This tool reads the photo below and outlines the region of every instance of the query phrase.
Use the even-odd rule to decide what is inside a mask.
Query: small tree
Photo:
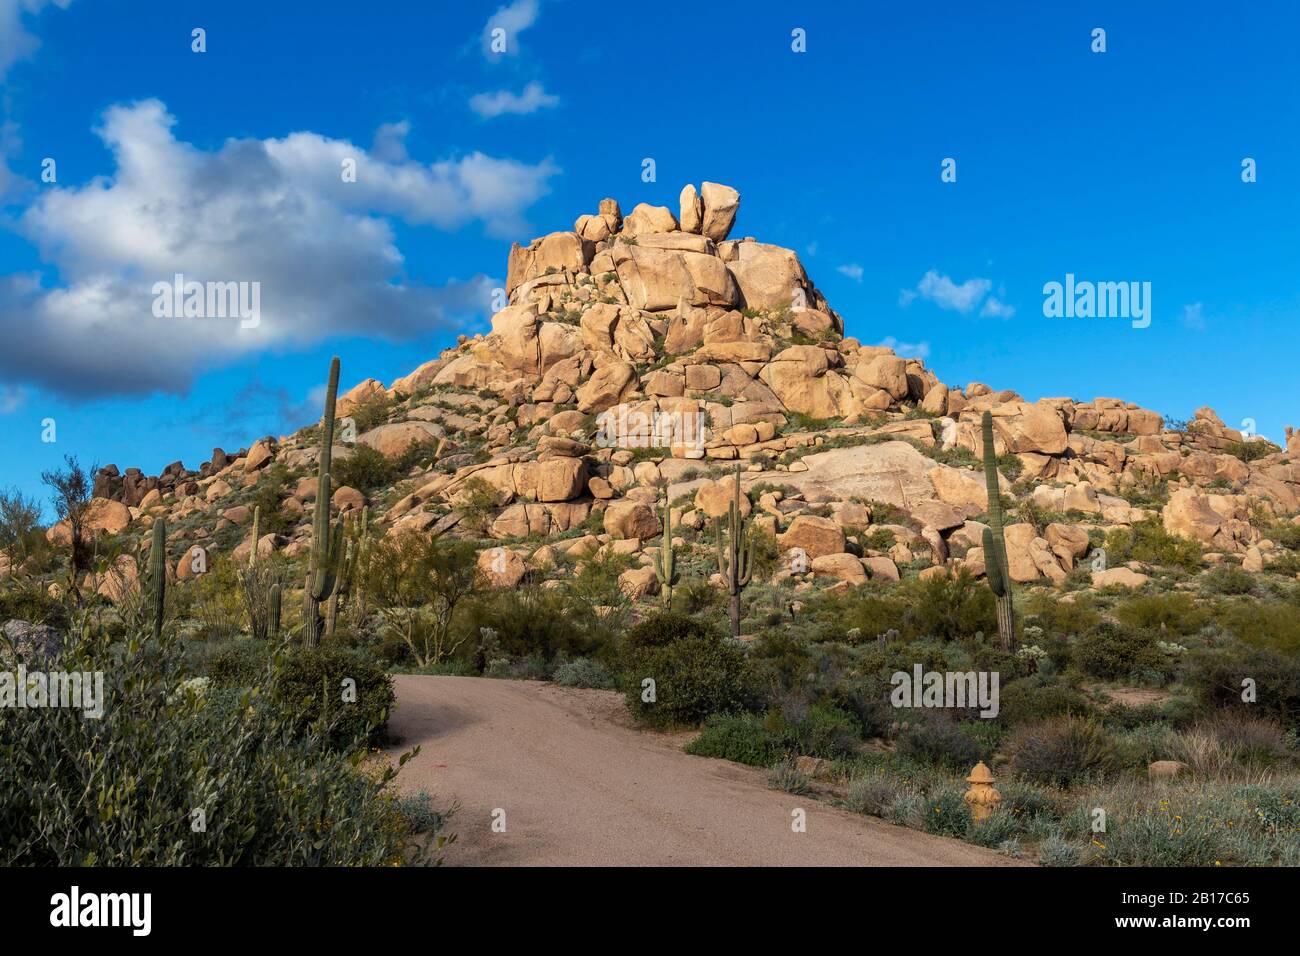
[[[457,608],[483,586],[474,546],[466,542],[446,542],[412,531],[381,540],[374,545],[370,559],[368,589],[377,611],[387,628],[404,641],[418,666],[436,664],[451,656],[466,638],[453,636],[453,620]]]
[[[89,543],[87,539],[87,526],[92,498],[93,486],[90,476],[96,470],[93,465],[88,473],[74,456],[65,456],[65,467],[48,470],[42,473],[42,480],[53,492],[52,501],[57,519],[66,523],[70,539],[69,588],[71,594],[78,595],[78,577],[80,572],[90,567]]]
[[[31,538],[39,526],[41,511],[35,500],[26,497],[15,488],[0,493],[0,550],[4,555],[11,570],[15,570],[25,563],[31,553]]]

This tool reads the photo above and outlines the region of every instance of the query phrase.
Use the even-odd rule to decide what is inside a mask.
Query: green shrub
[[[671,611],[666,611],[651,614],[630,629],[623,638],[622,647],[623,654],[635,654],[647,649],[664,647],[683,639],[719,637],[719,631],[707,621],[697,616]]]
[[[1210,571],[1201,578],[1201,586],[1210,593],[1231,596],[1254,594],[1255,586],[1255,576],[1236,565],[1222,565]]]
[[[0,775],[0,866],[256,866],[390,865],[412,859],[407,825],[388,789],[394,773],[362,774],[357,759],[332,750],[320,728],[303,727],[270,699],[264,683],[257,692],[179,689],[191,675],[178,640],[113,642],[104,634],[73,641],[52,667],[64,671],[103,671],[105,708],[101,719],[86,719],[77,708],[0,709],[0,747],[5,769]]]
[[[559,656],[572,657],[586,656],[598,651],[598,645],[574,625],[564,593],[560,590],[529,585],[514,589],[497,589],[489,592],[473,605],[469,618],[469,625],[475,635],[481,634],[483,628],[490,628],[496,635],[501,653],[506,656],[521,657],[536,654],[549,661]]]
[[[1050,867],[1071,867],[1079,865],[1081,858],[1080,848],[1067,840],[1060,834],[1051,834],[1039,847],[1039,865]]]
[[[326,646],[311,648],[298,646],[290,649],[283,656],[273,684],[272,697],[304,729],[319,722],[331,746],[346,750],[381,739],[395,699],[391,679],[382,667],[362,652]]]
[[[1284,655],[1260,648],[1234,646],[1230,647],[1193,650],[1179,666],[1183,681],[1205,708],[1248,707],[1277,720],[1285,726],[1294,726],[1300,719],[1300,659],[1293,655]],[[1253,681],[1256,698],[1254,703],[1243,703],[1243,683],[1248,680]]]
[[[922,808],[922,827],[926,832],[960,839],[964,837],[971,823],[970,809],[965,803],[962,790],[951,787],[946,787],[933,794],[924,801]]]
[[[714,636],[696,636],[682,638],[662,646],[651,646],[625,653],[623,681],[628,709],[640,722],[659,727],[697,724],[713,714],[744,709],[750,699],[743,651]],[[653,680],[654,700],[643,700],[645,680]]]
[[[1092,708],[1085,695],[1077,689],[1059,681],[1031,677],[1012,681],[1000,687],[1000,706],[998,718],[1004,725],[1011,726],[1063,715],[1087,716]]]
[[[1075,661],[1078,667],[1089,675],[1105,680],[1128,679],[1136,674],[1151,673],[1162,674],[1168,671],[1170,663],[1159,649],[1156,638],[1147,633],[1129,629],[1109,622],[1104,622],[1080,639],[1075,648]]]
[[[1131,628],[1163,632],[1175,635],[1187,635],[1196,633],[1209,621],[1209,611],[1197,603],[1190,594],[1179,592],[1130,597],[1115,606],[1114,613],[1119,621]]]
[[[1135,523],[1127,528],[1116,528],[1106,535],[1106,547],[1110,564],[1114,566],[1133,561],[1180,568],[1192,572],[1198,570],[1202,561],[1202,550],[1198,542],[1167,532],[1159,518],[1151,518]]]
[[[861,741],[861,727],[854,716],[829,703],[821,703],[812,707],[802,719],[794,722],[794,731],[799,741],[801,752],[808,755],[830,758],[842,757],[854,752]]]
[[[352,447],[351,453],[346,456],[333,459],[331,471],[335,487],[346,486],[351,487],[367,495],[396,481],[401,475],[394,463],[378,450],[368,445],[358,443]]]
[[[0,591],[0,625],[11,619],[19,619],[35,624],[44,624],[64,632],[71,626],[71,619],[66,606],[60,601],[50,596],[45,587],[37,583],[16,587],[13,582],[6,582],[4,589]]]
[[[925,718],[910,724],[901,732],[896,743],[896,751],[901,757],[966,773],[985,756],[980,746],[961,725],[942,718]]]
[[[783,726],[776,726],[761,716],[752,714],[717,714],[708,718],[700,734],[686,745],[685,752],[694,755],[724,759],[752,766],[769,767],[794,749],[795,741]]]
[[[1101,724],[1089,720],[1067,717],[1051,719],[1019,728],[1009,737],[1005,749],[1011,769],[1016,775],[1032,782],[1051,786],[1066,787],[1090,778],[1104,775],[1117,767],[1116,747]]]

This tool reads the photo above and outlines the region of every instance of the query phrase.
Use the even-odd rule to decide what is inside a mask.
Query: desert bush
[[[910,723],[900,733],[896,742],[896,751],[901,757],[922,763],[940,766],[956,771],[966,772],[985,756],[980,746],[961,725],[947,719],[926,717]]]
[[[600,650],[599,645],[573,624],[565,594],[561,591],[529,584],[515,589],[495,589],[484,594],[470,606],[468,614],[469,625],[474,634],[481,634],[486,627],[495,634],[500,655],[514,657],[538,655],[547,661],[563,656],[588,656]],[[481,672],[488,662],[476,654],[476,664]]]
[[[1116,768],[1117,762],[1115,745],[1102,725],[1093,721],[1065,716],[1027,725],[1014,730],[1006,742],[1005,750],[1010,768],[1018,776],[1032,782],[1051,786],[1068,787],[1089,778],[1102,776]]]
[[[552,676],[554,682],[563,686],[585,688],[608,689],[616,687],[616,679],[613,673],[598,661],[588,658],[580,657],[557,666]]]
[[[1000,687],[998,719],[1007,726],[1011,726],[1063,715],[1087,716],[1092,708],[1086,696],[1079,690],[1059,680],[1030,677],[1011,681]]]
[[[965,836],[971,823],[970,809],[964,802],[962,790],[950,786],[939,789],[924,800],[922,807],[922,827],[926,832],[960,839]]]
[[[1072,843],[1059,834],[1050,834],[1041,844],[1039,848],[1039,865],[1050,867],[1071,867],[1079,865],[1081,861],[1081,851],[1078,845]]]
[[[803,794],[808,792],[810,788],[810,782],[807,775],[797,770],[793,762],[787,759],[779,761],[769,770],[767,780],[769,788],[795,794]]]
[[[1196,633],[1208,622],[1210,615],[1208,610],[1196,602],[1191,595],[1181,592],[1168,592],[1161,594],[1130,597],[1116,605],[1113,612],[1120,622],[1131,628],[1177,635],[1187,635]]]
[[[1040,626],[1048,638],[1083,635],[1101,622],[1101,616],[1096,607],[1095,600],[1090,596],[1082,596],[1070,601],[1063,601],[1056,595],[1049,592],[1031,595],[1026,601],[1024,607],[1026,623]]]
[[[1108,622],[1104,622],[1079,640],[1075,648],[1075,662],[1080,669],[1089,675],[1106,680],[1125,680],[1140,674],[1166,674],[1170,667],[1170,662],[1160,651],[1156,638],[1149,634]]]
[[[686,744],[685,751],[693,755],[723,759],[758,767],[769,767],[797,747],[787,728],[782,724],[759,715],[743,714],[715,714],[707,719],[700,734]]]
[[[1179,736],[1179,759],[1184,759],[1198,776],[1216,778],[1232,776],[1241,772],[1252,773],[1290,763],[1296,755],[1282,726],[1273,720],[1255,716],[1242,710],[1230,710],[1217,713],[1199,722]]]
[[[623,654],[636,654],[648,649],[665,647],[680,640],[700,638],[718,638],[721,632],[709,622],[699,617],[672,611],[651,613],[627,631],[622,641],[621,650]]]
[[[271,685],[273,699],[304,728],[314,724],[323,726],[329,746],[345,750],[372,742],[380,742],[395,699],[391,679],[383,668],[362,652],[325,646],[314,648],[295,646],[284,652]]]
[[[655,726],[667,726],[697,724],[712,714],[743,709],[752,699],[742,651],[712,634],[681,637],[668,643],[625,651],[623,655],[623,680],[628,708],[639,721]],[[643,700],[643,680],[654,680],[655,700]]]
[[[803,754],[829,758],[843,757],[854,752],[861,741],[861,727],[854,716],[829,703],[819,703],[809,708],[806,714],[793,723],[792,728]]]
[[[1294,726],[1300,719],[1300,660],[1293,655],[1282,655],[1270,649],[1234,646],[1193,650],[1180,665],[1183,683],[1194,693],[1203,707],[1210,709],[1247,707],[1258,710],[1260,715],[1273,718],[1285,726]],[[1255,703],[1243,703],[1243,684],[1247,679],[1254,682],[1256,697]]]
[[[51,596],[39,581],[16,583],[9,580],[0,591],[0,624],[11,619],[19,619],[35,624],[45,624],[62,632],[71,626],[71,617],[65,603]]]
[[[900,586],[898,596],[909,607],[901,629],[905,637],[932,637],[943,640],[967,637],[978,632],[993,633],[997,628],[994,601],[991,591],[972,577],[964,567],[955,575],[942,575],[926,579],[911,579]]]
[[[477,550],[469,542],[445,542],[412,532],[377,540],[372,547],[367,579],[368,593],[388,634],[398,636],[406,645],[414,662],[420,666],[439,663],[454,654],[466,638],[453,631],[455,614],[462,603],[472,599],[484,584],[477,568]]]
[[[900,793],[900,781],[886,774],[866,774],[855,779],[850,783],[845,802],[847,807],[854,812],[883,817]]]
[[[401,476],[394,463],[378,450],[368,445],[358,443],[352,447],[350,454],[333,459],[331,473],[335,487],[351,487],[367,495],[394,482]]]
[[[188,597],[199,622],[198,637],[209,640],[228,640],[239,633],[244,614],[243,598],[233,561],[226,555],[211,556],[208,570],[195,578],[187,585]]]
[[[395,772],[362,773],[359,759],[330,749],[322,727],[303,727],[295,716],[283,713],[264,683],[258,693],[205,691],[196,681],[186,693],[179,690],[191,675],[178,640],[112,642],[104,633],[91,633],[71,643],[52,667],[67,671],[103,671],[106,706],[102,718],[91,721],[75,708],[0,709],[0,752],[4,752],[5,772],[0,775],[0,865],[51,866],[389,865],[411,859],[405,821],[387,790]],[[196,810],[204,813],[202,832],[194,826]]]
[[[1255,576],[1236,565],[1220,565],[1202,576],[1199,583],[1204,590],[1210,593],[1228,596],[1248,595],[1255,592]]]
[[[1110,564],[1114,566],[1131,561],[1181,568],[1190,572],[1198,570],[1202,561],[1202,548],[1194,541],[1168,532],[1157,517],[1135,523],[1127,528],[1116,528],[1107,534],[1105,544]]]

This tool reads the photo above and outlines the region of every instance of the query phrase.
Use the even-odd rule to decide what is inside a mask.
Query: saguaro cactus
[[[153,635],[156,642],[160,639],[165,613],[167,563],[166,558],[166,523],[164,518],[160,516],[154,520],[152,542],[149,560],[149,582],[152,597]]]
[[[269,592],[268,613],[268,637],[273,641],[278,641],[280,636],[282,601],[281,585],[277,583],[272,585]]]
[[[665,494],[662,542],[655,560],[655,569],[661,585],[661,596],[663,605],[666,609],[671,606],[672,589],[679,579],[676,569],[676,557],[672,540],[672,514],[671,503]]]
[[[730,621],[732,638],[738,638],[740,633],[740,594],[750,582],[752,576],[753,552],[754,543],[750,532],[750,520],[742,517],[740,509],[740,474],[738,466],[734,473],[734,495],[727,518],[728,530],[725,548],[721,527],[721,519],[715,522],[715,535],[719,573],[730,594]]]
[[[311,647],[318,646],[322,629],[321,604],[330,598],[337,582],[337,567],[342,538],[341,527],[333,528],[330,520],[331,470],[336,401],[340,364],[338,357],[334,357],[331,362],[323,417],[320,428],[321,438],[318,460],[318,477],[312,524],[312,540],[304,599],[304,643]]]
[[[251,569],[255,567],[257,563],[258,553],[258,546],[260,534],[260,524],[261,510],[260,505],[255,506],[252,527],[252,533],[251,540],[252,544],[249,555],[248,568]]]
[[[1012,580],[1009,573],[1003,529],[1003,520],[999,476],[996,461],[991,413],[985,411],[982,418],[983,459],[988,500],[989,526],[985,528],[982,538],[987,579],[989,586],[995,597],[999,634],[1002,647],[1009,652],[1016,648],[1016,640]]]

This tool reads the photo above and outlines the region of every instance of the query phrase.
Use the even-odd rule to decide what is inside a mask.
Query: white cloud
[[[548,160],[535,166],[476,153],[427,165],[406,159],[402,124],[381,128],[374,151],[305,131],[279,139],[232,139],[210,152],[173,137],[174,119],[156,99],[108,109],[98,133],[113,155],[117,168],[81,187],[44,189],[18,220],[18,228],[57,270],[60,285],[34,273],[0,277],[0,378],[31,382],[75,396],[184,390],[196,372],[252,351],[308,345],[335,334],[361,334],[395,340],[412,338],[487,312],[494,281],[482,275],[436,287],[410,281],[389,219],[450,229],[478,220],[494,233],[524,229],[523,210],[548,190],[547,180],[558,171]],[[261,320],[257,328],[241,328],[238,319],[154,318],[152,286],[179,273],[196,282],[260,282]],[[356,159],[357,182],[342,181],[342,160]]]
[[[887,336],[877,346],[893,349],[895,353],[901,357],[923,359],[927,358],[930,353],[930,344],[924,341],[916,343],[901,342],[892,336]]]
[[[508,90],[501,90],[489,93],[477,93],[469,99],[469,106],[482,118],[491,118],[505,114],[526,115],[545,108],[553,108],[561,102],[558,96],[546,93],[541,83],[533,81],[527,84],[521,94],[516,94]]]
[[[973,310],[992,288],[992,281],[982,278],[973,278],[959,284],[955,283],[947,275],[940,275],[936,270],[930,270],[920,280],[915,290],[903,290],[900,295],[900,303],[905,306],[909,304],[918,297],[933,302],[942,309],[967,313]]]
[[[40,43],[28,30],[24,20],[24,15],[35,15],[51,5],[65,10],[72,0],[0,0],[0,80],[13,64],[30,56]]]
[[[846,276],[858,282],[862,281],[864,274],[864,270],[862,266],[856,263],[849,263],[837,267],[837,271]]]
[[[997,298],[993,296],[989,296],[985,301],[981,309],[979,314],[984,317],[1009,318],[1015,314],[1015,308],[1001,301]]]
[[[482,35],[482,47],[484,55],[490,58],[501,55],[492,51],[493,31],[499,29],[504,31],[505,48],[504,53],[512,56],[519,52],[518,36],[535,23],[540,13],[540,0],[516,0],[514,2],[501,7],[487,20]]]

